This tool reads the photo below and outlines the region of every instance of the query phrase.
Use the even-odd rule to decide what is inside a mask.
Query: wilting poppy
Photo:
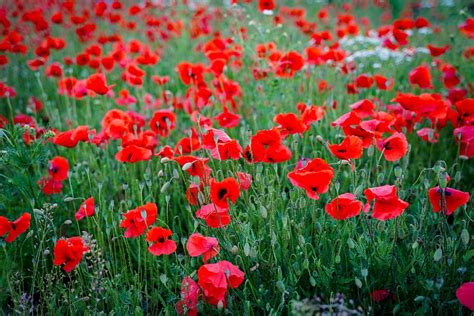
[[[49,162],[49,166],[48,171],[51,178],[56,181],[62,181],[66,179],[67,179],[68,175],[69,167],[68,160],[63,157],[57,156],[50,160]]]
[[[474,282],[466,282],[461,285],[456,291],[456,296],[460,303],[461,304],[467,308],[472,311],[474,311]]]
[[[244,280],[245,275],[238,267],[227,261],[220,261],[213,264],[206,264],[200,267],[198,271],[198,283],[201,288],[208,303],[216,306],[220,303],[226,306],[226,296],[229,288],[237,288]]]
[[[409,205],[408,203],[398,198],[395,186],[391,185],[382,186],[366,189],[364,193],[367,199],[367,202],[364,207],[364,212],[368,212],[370,208],[370,203],[375,200],[372,210],[372,217],[373,217],[379,220],[386,220],[394,218],[400,216]]]
[[[89,246],[85,245],[81,237],[73,237],[69,238],[63,239],[58,240],[54,248],[54,265],[60,265],[65,264],[62,268],[64,271],[69,272],[73,270],[81,261],[83,257],[83,254],[89,251]]]
[[[220,250],[217,238],[211,237],[206,237],[198,233],[193,233],[189,238],[186,244],[186,248],[190,256],[195,257],[203,255],[203,260],[205,264],[209,259],[214,257],[218,254]]]
[[[450,188],[442,189],[438,185],[437,187],[431,188],[428,192],[428,196],[434,212],[438,212],[442,209],[447,215],[451,215],[456,209],[465,204],[469,201],[470,195],[469,193]],[[443,197],[443,192],[444,194],[444,200]]]
[[[305,189],[308,197],[315,200],[319,199],[319,195],[328,191],[330,183],[334,175],[334,170],[327,162],[320,158],[315,158],[308,163],[304,168],[297,169],[287,174],[290,181],[294,186]]]
[[[168,239],[172,234],[171,230],[160,227],[154,227],[148,231],[146,236],[146,240],[153,244],[148,247],[150,253],[156,256],[164,255],[168,255],[176,251],[177,246],[175,241]]]
[[[197,306],[198,298],[201,294],[201,291],[197,283],[191,278],[191,277],[187,276],[183,278],[181,288],[181,299],[175,306],[177,311],[179,315],[196,316],[197,314]]]
[[[354,195],[350,193],[346,193],[340,195],[327,204],[325,208],[326,212],[332,217],[337,220],[342,220],[350,218],[358,215],[362,208],[362,202],[356,200]]]
[[[408,143],[406,138],[403,133],[395,133],[388,138],[377,141],[377,148],[382,151],[384,156],[387,161],[394,161],[398,160],[404,156],[408,151]]]
[[[224,227],[229,224],[231,219],[228,213],[228,207],[222,208],[212,203],[203,206],[198,210],[196,212],[196,217],[200,218],[205,220],[207,225],[212,228],[219,228]]]
[[[218,182],[211,178],[210,185],[210,198],[212,202],[217,206],[221,208],[228,208],[229,205],[228,200],[235,204],[236,200],[240,195],[240,190],[239,183],[233,178],[227,178],[222,181]]]
[[[158,210],[156,204],[152,203],[148,203],[144,205],[128,211],[128,212],[123,214],[124,218],[120,223],[120,227],[126,228],[124,235],[127,238],[132,238],[137,237],[143,234],[147,228],[153,224],[156,220]]]
[[[350,159],[358,159],[361,157],[363,152],[362,141],[359,137],[353,136],[346,136],[346,137],[341,144],[328,144],[328,147],[332,154],[338,158],[347,160]]]
[[[6,236],[4,239],[5,242],[10,243],[14,241],[17,237],[23,233],[30,227],[31,215],[28,213],[23,213],[19,218],[14,221],[10,221],[6,218],[0,215],[0,237]]]
[[[81,204],[81,205],[78,211],[76,212],[75,217],[77,221],[79,221],[83,219],[85,217],[89,217],[93,215],[94,215],[94,199],[95,198],[91,197],[87,199]]]

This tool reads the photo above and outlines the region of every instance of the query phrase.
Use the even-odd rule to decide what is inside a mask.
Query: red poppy
[[[257,162],[276,163],[286,161],[291,158],[291,153],[289,149],[282,144],[282,140],[281,135],[277,129],[273,129],[269,130],[262,130],[256,133],[251,139],[250,145],[246,149],[244,153],[244,157],[249,161],[253,162]]]
[[[342,220],[350,218],[358,215],[362,208],[362,202],[356,200],[354,195],[350,193],[346,193],[340,195],[327,204],[325,208],[326,212],[332,217],[337,220]]]
[[[38,181],[38,185],[42,188],[42,192],[47,195],[53,195],[51,194],[61,193],[63,185],[62,186],[62,181],[58,181],[50,178],[42,178]]]
[[[237,172],[240,188],[243,191],[247,191],[250,187],[252,183],[252,178],[251,174],[241,172]]]
[[[50,160],[49,162],[49,166],[48,171],[51,178],[56,181],[62,181],[68,178],[68,174],[69,168],[68,160],[63,157],[57,156]]]
[[[232,140],[227,142],[218,144],[216,149],[212,150],[211,154],[213,158],[220,160],[224,160],[231,159],[236,160],[242,157],[242,148],[239,143],[235,140]]]
[[[461,285],[456,291],[456,296],[460,303],[462,305],[469,309],[469,310],[474,311],[474,282],[466,282]]]
[[[467,125],[454,129],[453,133],[456,139],[456,141],[460,143],[460,155],[465,157],[470,158],[474,156],[474,126],[469,125],[468,127]]]
[[[341,144],[328,144],[328,147],[332,154],[338,158],[347,160],[352,159],[358,159],[362,156],[363,152],[363,145],[362,141],[359,137],[353,136],[346,136],[346,137]]]
[[[148,248],[150,253],[156,256],[164,255],[168,255],[175,252],[177,247],[176,242],[168,238],[172,235],[172,231],[161,227],[154,227],[148,231],[146,236],[146,240],[152,244]]]
[[[271,11],[275,9],[275,1],[273,0],[259,0],[258,3],[258,10],[261,12],[267,11]]]
[[[224,106],[223,109],[222,113],[219,114],[213,117],[213,120],[217,121],[219,126],[223,128],[232,128],[238,126],[240,123],[240,115],[230,112],[226,106]]]
[[[429,49],[431,56],[436,57],[437,57],[444,54],[450,47],[450,45],[447,45],[439,47],[434,46],[430,44],[428,44],[427,47]]]
[[[115,157],[118,161],[123,162],[136,163],[134,162],[149,160],[152,156],[153,154],[151,150],[147,148],[142,147],[132,144],[123,148],[118,152],[116,153]]]
[[[87,89],[91,90],[96,93],[102,95],[106,95],[109,91],[113,86],[114,85],[108,86],[107,85],[106,78],[104,74],[100,73],[98,73],[91,75],[86,81],[86,85]]]
[[[389,79],[381,75],[377,74],[375,74],[374,77],[376,85],[379,90],[390,90],[393,88],[394,82],[393,78]]]
[[[220,250],[217,238],[211,237],[206,237],[198,233],[193,233],[189,238],[186,244],[186,248],[190,256],[193,257],[204,255],[203,260],[205,264],[210,258],[216,257]]]
[[[439,134],[433,129],[429,128],[423,128],[419,130],[418,129],[417,134],[423,141],[431,143],[437,143],[438,141]]]
[[[23,233],[30,227],[31,215],[28,213],[23,213],[19,218],[14,221],[10,221],[6,218],[0,215],[0,237],[6,236],[4,239],[5,242],[10,243],[14,241],[17,237]]]
[[[365,74],[361,74],[354,79],[355,80],[355,84],[357,88],[365,88],[365,89],[369,88],[373,85],[374,81],[373,77],[369,76]]]
[[[238,267],[227,261],[220,261],[213,264],[206,264],[200,267],[198,271],[198,283],[201,288],[208,303],[216,306],[220,303],[226,306],[226,296],[229,288],[237,288],[244,280],[245,275]]]
[[[152,118],[150,121],[150,128],[155,132],[162,137],[167,137],[171,130],[175,129],[176,125],[176,115],[170,110],[159,110],[154,113]]]
[[[376,302],[381,302],[387,299],[390,295],[390,290],[388,289],[381,289],[379,290],[375,290],[372,292],[370,294],[371,299]]]
[[[375,200],[373,207],[372,217],[373,217],[379,220],[386,220],[394,218],[400,216],[409,205],[408,203],[398,198],[396,191],[396,187],[392,185],[385,185],[378,187],[370,188],[365,190],[364,193],[367,199],[367,202],[364,207],[364,212],[368,212],[370,208],[370,203]]]
[[[101,124],[104,132],[107,136],[113,139],[119,139],[129,133],[133,131],[133,120],[131,116],[127,113],[123,111],[116,109],[108,111],[102,120]]]
[[[231,219],[228,213],[228,207],[222,208],[212,203],[202,206],[196,213],[196,217],[200,218],[205,220],[208,226],[214,228],[219,228],[227,226],[230,222]]]
[[[374,103],[367,99],[363,99],[351,105],[350,106],[350,107],[355,114],[360,118],[365,118],[369,116],[373,116],[374,115],[375,105]]]
[[[304,123],[293,113],[286,113],[282,114],[277,114],[274,118],[274,122],[280,125],[279,128],[282,135],[284,138],[288,134],[301,134],[307,130],[308,126]]]
[[[240,195],[240,189],[238,181],[233,178],[227,178],[220,182],[211,179],[210,184],[210,198],[212,203],[221,208],[228,208],[229,206],[228,199],[234,204]]]
[[[334,175],[334,170],[327,162],[320,158],[315,158],[308,163],[305,167],[297,169],[287,174],[290,181],[294,186],[305,189],[308,197],[315,200],[320,199],[318,194],[322,194],[328,191],[331,181]]]
[[[152,203],[148,203],[144,205],[128,211],[128,212],[123,214],[124,218],[120,223],[119,227],[126,228],[124,235],[127,238],[132,238],[137,237],[143,234],[147,228],[153,224],[156,220],[158,211],[156,204]]]
[[[412,85],[418,85],[419,88],[424,89],[431,89],[433,88],[432,83],[431,73],[429,68],[424,65],[420,65],[422,66],[417,67],[410,71],[409,76],[409,80]]]
[[[385,139],[377,141],[377,146],[380,151],[383,151],[384,158],[388,161],[394,161],[398,160],[404,156],[408,151],[408,143],[404,134],[402,133],[394,133],[393,135]]]
[[[203,74],[205,71],[205,66],[202,64],[192,64],[188,62],[180,62],[176,67],[176,69],[183,83],[186,85],[192,84],[197,86],[198,85],[203,82]]]
[[[294,51],[291,51],[283,55],[276,64],[275,74],[277,77],[288,78],[293,77],[295,73],[303,68],[304,64],[304,58],[298,53]]]
[[[443,190],[438,186],[437,187],[431,188],[428,192],[428,196],[434,212],[438,212],[441,210],[447,214],[445,215],[450,215],[459,207],[464,205],[469,202],[470,197],[470,193],[461,191],[451,188],[447,188]],[[443,198],[443,192],[444,194],[444,201]]]
[[[89,246],[85,245],[81,237],[70,237],[72,238],[62,239],[58,240],[54,248],[54,265],[60,265],[65,264],[62,268],[64,271],[69,272],[73,270],[81,261],[83,257],[83,254],[89,251]]]
[[[93,215],[94,215],[95,206],[94,205],[94,199],[95,198],[91,197],[87,199],[81,204],[81,205],[78,211],[76,212],[75,217],[77,221],[79,221],[83,219],[85,217],[89,217]]]
[[[172,159],[178,162],[182,168],[187,164],[186,172],[193,176],[199,177],[199,178],[203,179],[207,178],[210,174],[211,170],[207,165],[209,158],[205,158],[197,157],[190,155],[183,155]]]
[[[181,288],[181,299],[175,306],[177,311],[179,315],[197,316],[197,308],[198,298],[201,294],[201,290],[197,284],[193,279],[188,276],[183,278]]]

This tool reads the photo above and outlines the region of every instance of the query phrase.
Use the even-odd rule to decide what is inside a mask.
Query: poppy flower
[[[444,54],[450,47],[450,45],[447,45],[439,47],[434,46],[430,44],[428,44],[427,47],[429,49],[431,56],[436,57],[437,57]]]
[[[229,205],[228,200],[230,200],[234,205],[240,194],[240,187],[238,181],[233,178],[229,177],[219,182],[211,178],[210,185],[210,198],[212,202],[217,206],[221,208],[228,208]]]
[[[304,66],[304,58],[300,54],[295,51],[291,51],[283,55],[276,64],[275,76],[283,78],[290,78],[294,76],[295,72],[301,70]]]
[[[328,144],[328,147],[332,154],[338,158],[347,160],[352,159],[358,159],[362,156],[363,150],[362,141],[359,137],[353,136],[346,136],[344,140],[343,140],[341,144]]]
[[[404,156],[408,151],[408,143],[404,134],[402,133],[394,133],[393,135],[385,139],[377,141],[377,148],[382,151],[384,156],[387,161],[394,161],[398,160]]]
[[[91,75],[86,81],[86,88],[100,95],[104,95],[108,93],[109,91],[113,86],[114,85],[108,86],[107,85],[106,78],[104,74],[100,73],[98,73]]]
[[[372,292],[370,294],[371,299],[376,302],[381,302],[387,299],[390,295],[390,290],[388,289],[381,289],[379,290],[375,290]]]
[[[162,137],[167,137],[170,131],[175,129],[176,125],[176,117],[175,113],[170,110],[159,110],[154,112],[153,116],[149,124],[151,129],[155,132]]]
[[[89,246],[85,245],[81,237],[73,237],[69,238],[63,239],[58,240],[54,248],[54,258],[53,265],[60,265],[65,264],[62,268],[64,271],[69,272],[73,270],[81,261],[83,257],[83,254],[89,251]]]
[[[408,203],[398,198],[396,191],[396,187],[392,185],[386,185],[367,189],[364,192],[367,199],[367,202],[364,207],[364,213],[369,211],[371,202],[375,200],[372,210],[372,217],[373,217],[379,220],[386,220],[394,218],[400,216],[409,205]]]
[[[207,178],[210,174],[211,170],[207,165],[209,158],[205,158],[197,157],[190,155],[181,155],[172,159],[179,163],[181,167],[185,166],[187,163],[189,167],[185,171],[192,176],[195,176],[203,179]]]
[[[0,237],[6,236],[4,239],[5,242],[10,243],[14,241],[17,237],[23,233],[30,227],[31,215],[28,213],[23,213],[19,218],[14,221],[10,221],[6,218],[0,215]]]
[[[474,126],[467,125],[465,126],[459,127],[454,130],[453,133],[456,139],[456,141],[460,143],[460,150],[459,154],[468,158],[470,158],[474,156]]]
[[[243,150],[239,143],[235,140],[232,140],[227,142],[218,144],[216,149],[212,150],[211,154],[213,158],[220,160],[224,160],[231,159],[236,160],[241,158]]]
[[[375,105],[374,103],[367,99],[363,99],[351,105],[350,106],[350,107],[355,114],[360,118],[366,118],[366,117],[374,115]]]
[[[222,208],[212,203],[203,206],[198,210],[196,212],[196,217],[200,218],[205,220],[207,225],[212,228],[219,228],[227,226],[229,224],[231,219],[228,213],[228,207]]]
[[[334,175],[334,170],[327,162],[320,158],[315,158],[308,163],[304,168],[297,169],[287,174],[290,181],[294,186],[305,189],[307,196],[312,199],[316,200],[320,199],[318,194],[322,194],[328,191],[331,181]]]
[[[251,174],[241,172],[237,172],[239,184],[240,184],[240,189],[243,191],[247,191],[250,187],[252,183],[252,178]]]
[[[213,120],[217,121],[219,126],[223,128],[232,128],[238,126],[240,123],[240,115],[230,112],[226,106],[224,106],[223,109],[222,113],[219,114],[213,117]]]
[[[258,10],[261,12],[267,11],[271,11],[275,9],[275,1],[273,0],[259,0],[258,3]]]
[[[417,134],[423,141],[431,143],[437,143],[438,141],[439,134],[433,129],[429,128],[422,128],[416,132]]]
[[[409,78],[410,84],[415,85],[422,89],[431,89],[433,88],[432,83],[432,79],[430,70],[427,66],[423,65],[417,67],[410,71],[409,76]]]
[[[374,82],[374,78],[365,74],[361,74],[355,78],[355,84],[357,88],[362,88],[366,89],[371,87],[372,86]]]
[[[181,299],[175,306],[177,311],[179,315],[197,316],[197,307],[198,299],[201,294],[201,291],[197,283],[191,278],[191,277],[187,276],[183,278],[181,288]]]
[[[446,211],[446,215],[450,215],[459,207],[464,205],[468,202],[470,198],[470,193],[461,191],[451,188],[444,189],[444,202],[442,198],[443,194],[443,190],[438,186],[437,187],[431,188],[428,192],[428,197],[435,213],[441,210]]]
[[[342,220],[350,218],[358,215],[362,208],[362,202],[356,200],[354,195],[350,193],[346,193],[340,195],[327,204],[325,208],[326,212],[333,218],[337,220]]]
[[[48,171],[51,178],[56,181],[62,181],[68,178],[68,173],[69,167],[68,160],[63,157],[57,156],[50,160],[49,162],[49,166]]]
[[[279,124],[279,128],[282,136],[286,136],[288,134],[301,134],[308,129],[308,126],[299,119],[296,114],[292,113],[285,113],[283,114],[277,114],[274,118],[275,123]]]
[[[120,223],[119,227],[127,229],[124,234],[125,238],[132,238],[137,237],[143,234],[147,228],[153,224],[156,220],[158,211],[156,204],[152,203],[147,203],[147,204],[128,211],[128,212],[123,214],[124,218]]]
[[[374,79],[378,89],[381,90],[390,90],[393,88],[394,82],[393,78],[389,79],[381,75],[377,74],[375,74],[374,77]]]
[[[176,71],[177,71],[182,82],[186,85],[192,84],[196,86],[203,82],[203,74],[206,69],[204,65],[199,63],[195,64],[192,64],[188,62],[180,62],[176,67]]]
[[[79,221],[83,219],[85,217],[89,217],[93,215],[94,215],[94,199],[95,198],[91,197],[87,199],[81,204],[81,205],[78,211],[76,212],[75,217],[77,221]]]
[[[103,118],[101,124],[105,135],[113,139],[120,139],[127,134],[133,131],[133,120],[131,116],[127,113],[118,109],[114,109],[107,112]]]
[[[153,154],[151,150],[147,148],[142,147],[132,144],[123,148],[118,152],[117,152],[115,156],[116,160],[117,160],[124,163],[126,162],[133,163],[141,161],[149,160],[152,156]]]
[[[224,260],[213,264],[206,264],[200,267],[198,271],[198,282],[208,303],[216,306],[220,303],[226,306],[226,296],[229,288],[237,288],[244,280],[245,274],[236,266],[229,262]]]
[[[474,311],[474,282],[466,282],[461,285],[456,291],[456,296],[460,303],[462,305],[469,309],[469,310]]]
[[[251,139],[250,144],[246,149],[244,153],[244,157],[251,162],[257,162],[276,163],[286,161],[291,158],[291,153],[289,149],[282,144],[282,137],[280,133],[277,129],[272,129],[270,130],[262,130],[256,133]]]
[[[38,181],[38,185],[42,188],[42,192],[47,195],[53,195],[51,194],[61,193],[63,185],[62,186],[62,181],[58,181],[50,178],[42,178]]]
[[[211,237],[206,237],[198,233],[193,233],[189,238],[186,244],[186,248],[190,256],[193,257],[204,255],[203,260],[205,264],[210,258],[216,257],[220,250],[217,238]]]
[[[147,242],[153,243],[148,248],[150,253],[156,256],[164,255],[168,255],[176,251],[177,246],[175,241],[168,239],[172,234],[171,230],[160,227],[154,227],[148,231],[146,237]]]

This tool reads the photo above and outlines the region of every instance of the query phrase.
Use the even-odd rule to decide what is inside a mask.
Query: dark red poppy
[[[146,237],[147,242],[153,243],[148,247],[148,251],[152,254],[156,256],[164,255],[168,255],[175,252],[177,247],[176,242],[168,238],[172,236],[172,231],[161,227],[154,227],[148,231]]]
[[[147,228],[153,224],[156,220],[158,211],[156,204],[152,203],[148,203],[144,205],[128,211],[128,212],[123,214],[124,218],[120,223],[119,227],[127,229],[124,234],[125,238],[132,238],[137,237],[143,234]]]
[[[221,208],[229,208],[229,199],[234,205],[240,194],[240,187],[238,181],[233,178],[227,178],[219,182],[211,178],[210,185],[210,198],[212,202],[217,206]]]
[[[62,181],[68,178],[69,164],[67,159],[63,157],[57,156],[50,160],[49,162],[49,166],[48,171],[51,178],[56,181]]]
[[[371,299],[376,302],[381,302],[385,300],[390,297],[390,290],[388,289],[381,289],[379,290],[375,290],[372,292],[370,294]]]
[[[305,167],[300,168],[288,173],[288,177],[290,181],[294,186],[305,189],[306,193],[308,197],[315,200],[320,199],[318,194],[322,194],[328,191],[331,181],[334,175],[334,170],[327,162],[320,158],[315,158],[308,163]]]
[[[451,215],[456,209],[464,205],[469,202],[470,197],[470,193],[461,191],[448,187],[443,190],[438,185],[437,187],[431,188],[428,192],[428,196],[434,212],[439,212],[441,209],[447,215]],[[442,198],[444,194],[444,199]]]
[[[64,271],[69,272],[73,270],[81,261],[83,257],[83,254],[89,251],[89,246],[85,245],[81,237],[73,237],[69,238],[63,239],[58,240],[54,248],[54,265],[60,265],[65,264],[62,268]]]
[[[386,185],[378,187],[370,188],[365,190],[364,193],[367,199],[367,202],[364,207],[364,212],[368,212],[370,209],[370,203],[375,200],[373,207],[372,217],[373,217],[379,220],[386,220],[394,218],[400,216],[409,205],[408,203],[398,198],[395,186],[391,185]]]
[[[244,280],[245,275],[238,267],[227,261],[220,261],[213,264],[206,264],[200,267],[198,271],[198,282],[208,303],[217,306],[219,303],[226,307],[226,296],[229,288],[237,288]]]
[[[350,218],[359,215],[362,208],[362,202],[356,200],[354,195],[350,193],[346,193],[340,195],[327,204],[325,208],[326,212],[333,218],[337,220],[342,220]]]
[[[186,244],[186,248],[188,252],[191,257],[195,257],[203,255],[203,260],[205,264],[210,258],[216,257],[220,250],[217,238],[211,237],[206,237],[198,233],[193,233],[189,238]]]
[[[338,158],[347,160],[352,159],[358,159],[362,156],[363,152],[363,145],[362,141],[359,137],[353,136],[346,136],[344,140],[343,140],[341,144],[328,144],[328,147],[332,154]]]
[[[94,203],[94,199],[95,198],[91,197],[87,199],[81,204],[81,205],[78,211],[76,212],[75,217],[77,221],[79,221],[86,217],[90,217],[90,216],[94,215],[95,208]]]
[[[113,86],[114,85],[108,86],[107,84],[105,75],[101,73],[97,73],[92,75],[86,80],[86,85],[87,89],[91,90],[96,93],[102,95],[103,95],[107,94]]]
[[[31,214],[27,213],[23,213],[19,218],[14,221],[9,221],[6,217],[0,216],[0,237],[7,236],[3,238],[5,242],[9,243],[13,242],[16,238],[27,230],[30,226]]]
[[[384,156],[387,161],[394,161],[398,160],[404,156],[408,151],[408,143],[404,134],[402,133],[394,133],[393,135],[385,139],[377,141],[377,148],[382,151]]]

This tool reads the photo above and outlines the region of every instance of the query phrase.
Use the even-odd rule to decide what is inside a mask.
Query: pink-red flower
[[[189,238],[186,244],[186,248],[190,256],[195,257],[203,255],[203,260],[205,264],[209,259],[214,257],[218,254],[220,250],[217,238],[211,237],[206,237],[198,233],[193,233]]]

